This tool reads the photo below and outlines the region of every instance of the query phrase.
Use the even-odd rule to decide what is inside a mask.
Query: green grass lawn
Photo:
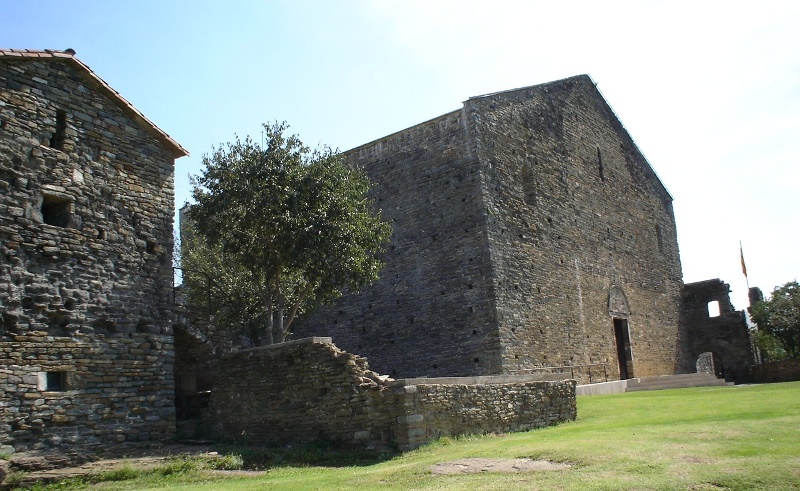
[[[277,466],[258,476],[222,478],[204,471],[166,477],[146,476],[126,481],[93,485],[102,489],[262,490],[529,490],[713,490],[800,489],[800,383],[694,388],[578,398],[578,421],[524,433],[440,440],[418,450],[375,464],[345,467],[305,466]],[[574,464],[566,470],[506,474],[432,475],[429,469],[431,465],[467,457],[510,458],[526,457]]]

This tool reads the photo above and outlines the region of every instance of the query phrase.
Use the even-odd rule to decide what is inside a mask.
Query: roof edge
[[[37,60],[52,59],[70,63],[80,71],[96,88],[116,102],[123,111],[148,130],[170,149],[175,157],[178,158],[189,155],[188,151],[137,109],[126,99],[99,76],[87,65],[76,57],[73,50],[36,50],[0,49],[0,59],[13,61],[18,60],[32,61]]]

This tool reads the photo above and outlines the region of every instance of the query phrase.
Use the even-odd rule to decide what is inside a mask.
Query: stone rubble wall
[[[9,453],[16,451],[106,443],[163,440],[174,432],[174,407],[170,373],[165,371],[162,352],[172,352],[172,337],[139,333],[123,337],[90,336],[81,334],[71,337],[53,337],[42,330],[15,336],[13,341],[0,343],[0,357],[3,361],[0,371],[0,448]],[[39,373],[60,370],[66,373],[66,391],[45,391]]]
[[[511,381],[515,378],[524,380],[524,376],[510,376],[504,383],[493,383],[459,384],[460,383],[405,385],[401,388],[400,406],[401,410],[394,423],[397,442],[401,449],[414,448],[439,437],[469,434],[502,433],[540,428],[576,419],[575,380],[549,381]],[[413,384],[413,379],[403,383]]]
[[[679,373],[686,368],[681,345],[680,308],[682,277],[672,199],[631,138],[588,76],[583,75],[528,88],[471,98],[464,104],[468,125],[475,136],[477,156],[485,176],[488,241],[492,259],[503,370],[509,371],[551,366],[607,364],[609,380],[620,378],[614,319],[625,319],[629,331],[632,359],[627,376],[636,377]],[[628,300],[624,311],[610,303],[612,290]]]
[[[755,365],[749,368],[746,381],[753,383],[776,383],[796,381],[800,381],[800,359],[788,359],[786,360]]]
[[[698,282],[685,284],[683,288],[683,321],[686,326],[686,342],[692,362],[709,352],[721,365],[721,373],[728,381],[739,382],[746,381],[749,368],[756,363],[744,311],[736,311],[729,298],[730,286],[719,279],[712,279]],[[708,304],[713,301],[718,301],[720,316],[710,317]]]
[[[173,179],[175,154],[146,127],[136,120],[80,70],[66,60],[0,60],[0,453],[72,444],[169,439],[174,433],[174,402],[172,320],[172,264],[174,196]],[[38,380],[48,372],[62,372],[67,384],[62,391],[46,392]],[[63,223],[46,223],[48,200],[64,205]],[[61,121],[63,125],[60,144],[55,137]]]
[[[393,229],[391,243],[383,258],[386,264],[379,281],[320,310],[294,329],[300,336],[330,336],[343,349],[365,355],[376,370],[397,377],[488,375],[555,367],[592,365],[599,374],[604,363],[609,380],[621,377],[614,318],[627,321],[632,359],[628,376],[666,375],[688,370],[680,319],[682,274],[671,197],[588,76],[584,76],[468,99],[463,108],[345,152],[348,161],[365,169],[373,184],[371,194]],[[623,291],[630,308],[625,312],[611,311],[611,291]],[[589,383],[588,370],[575,375]]]
[[[473,157],[462,111],[456,111],[344,153],[350,163],[364,169],[371,181],[370,194],[393,230],[391,241],[383,258],[385,262],[379,281],[357,293],[344,296],[329,307],[321,307],[308,319],[293,326],[297,336],[331,336],[338,347],[367,357],[375,370],[393,377],[428,377],[501,374],[500,349],[492,288],[493,274],[484,231],[486,215],[482,199],[481,170]]]
[[[395,381],[369,370],[366,359],[340,350],[327,338],[308,338],[280,344],[235,352],[221,357],[216,370],[211,402],[213,429],[216,437],[260,444],[282,444],[329,440],[360,448],[398,448],[402,450],[414,448],[439,437],[479,433],[520,431],[547,426],[575,419],[575,380],[539,381],[533,376],[519,376],[408,380]]]

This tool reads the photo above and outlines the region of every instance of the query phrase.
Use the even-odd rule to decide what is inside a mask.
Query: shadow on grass
[[[336,442],[324,441],[318,441],[307,444],[283,447],[262,447],[230,443],[214,445],[214,450],[223,455],[235,455],[241,457],[243,464],[241,469],[250,470],[265,470],[276,467],[295,466],[343,467],[362,466],[368,466],[384,462],[395,457],[400,453],[382,451],[356,450],[342,446]]]

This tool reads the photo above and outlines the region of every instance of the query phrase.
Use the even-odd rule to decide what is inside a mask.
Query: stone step
[[[727,385],[726,380],[716,378],[714,375],[706,373],[695,373],[691,374],[683,374],[641,378],[629,380],[627,385],[626,392],[630,392],[648,390],[657,390],[675,388],[697,387],[702,386],[720,386]]]

